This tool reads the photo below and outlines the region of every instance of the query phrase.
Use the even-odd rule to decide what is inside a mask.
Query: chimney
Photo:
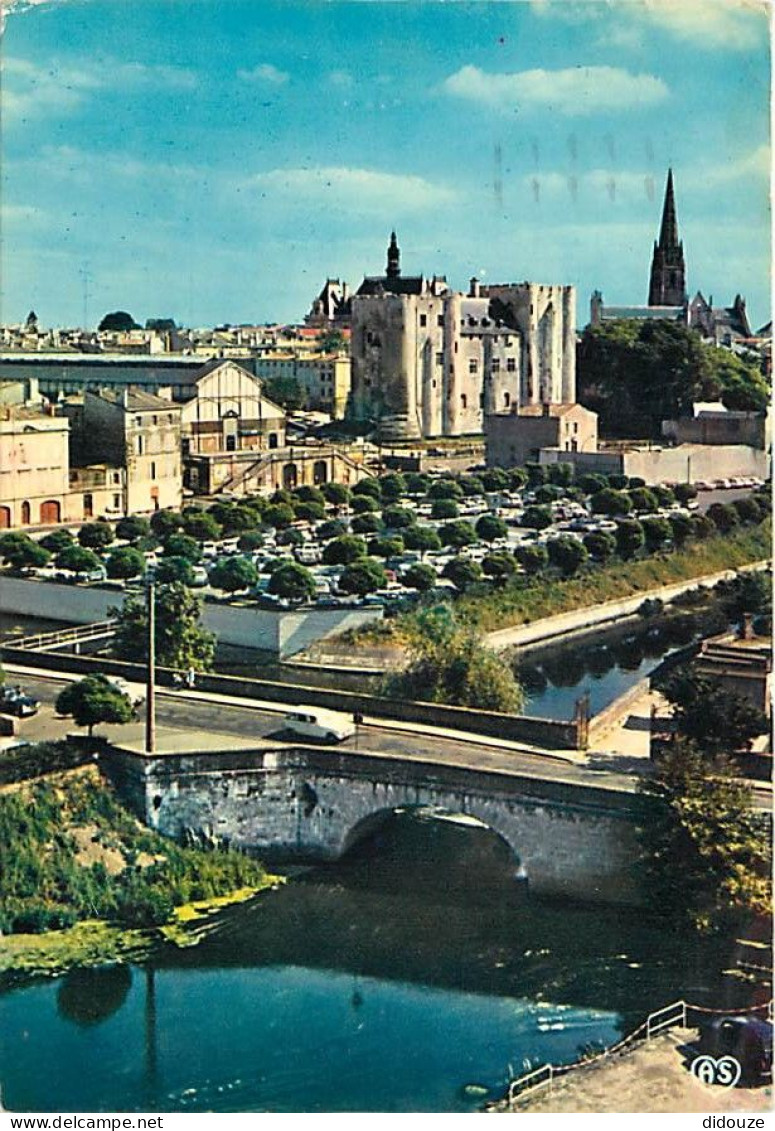
[[[753,623],[753,615],[749,612],[745,612],[743,615],[743,620],[740,633],[740,637],[742,640],[749,641],[754,638]]]
[[[469,297],[480,298],[480,282],[475,276],[470,278]]]

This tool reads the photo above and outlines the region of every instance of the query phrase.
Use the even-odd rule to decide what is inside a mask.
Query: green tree
[[[407,494],[411,496],[423,496],[427,494],[431,484],[431,479],[426,473],[408,473],[405,477]]]
[[[366,544],[362,538],[350,535],[344,535],[328,543],[323,551],[323,559],[326,564],[335,565],[347,565],[366,555]]]
[[[353,562],[346,567],[339,580],[339,589],[343,592],[349,594],[356,594],[362,597],[386,585],[387,577],[381,563],[370,557],[364,557]]]
[[[521,526],[537,530],[542,530],[547,528],[552,525],[552,513],[548,506],[529,506],[525,510],[520,521]]]
[[[402,530],[415,524],[416,520],[415,512],[409,508],[405,508],[393,505],[384,508],[382,512],[382,517],[385,524],[389,529],[398,530]]]
[[[348,346],[348,342],[343,333],[339,330],[330,328],[322,330],[318,337],[318,345],[320,352],[325,354],[338,353],[346,351]]]
[[[326,497],[320,488],[310,485],[301,485],[296,489],[295,493],[300,501],[306,503],[313,503],[321,506],[325,506]]]
[[[581,489],[588,495],[594,495],[611,486],[615,486],[604,475],[596,473],[589,473],[581,476],[578,482]],[[620,486],[627,487],[627,481],[624,476],[624,481]]]
[[[316,590],[314,577],[308,569],[296,562],[287,562],[279,565],[271,574],[268,591],[280,597],[293,601],[308,601],[314,596]]]
[[[505,713],[516,713],[524,706],[524,694],[511,669],[497,654],[486,648],[474,634],[456,624],[448,609],[442,606],[419,613],[414,618],[409,645],[409,662],[404,671],[387,678],[384,690],[391,697],[450,704]]]
[[[202,559],[202,548],[196,539],[186,534],[174,533],[164,537],[163,544],[165,556],[183,558],[192,564],[198,564]]]
[[[117,538],[133,543],[148,536],[151,530],[149,520],[140,516],[131,515],[123,518],[116,525],[115,533]]]
[[[233,593],[250,588],[256,584],[258,576],[255,566],[249,561],[244,558],[235,556],[222,559],[217,562],[210,571],[209,580],[212,585],[228,593]]]
[[[431,483],[427,491],[428,500],[449,499],[457,500],[463,497],[463,489],[457,481],[446,478],[442,478],[436,480]]]
[[[692,500],[696,499],[698,492],[696,487],[690,483],[679,483],[673,488],[675,497],[678,502],[684,505]]]
[[[241,553],[249,553],[262,548],[264,543],[264,534],[258,530],[247,531],[240,535],[238,541],[238,548]]]
[[[107,577],[115,579],[127,579],[142,576],[145,572],[146,562],[142,553],[130,546],[125,546],[113,551],[107,561],[106,565]]]
[[[122,724],[130,721],[133,713],[132,705],[128,696],[122,692],[103,674],[94,674],[69,685],[58,695],[55,706],[56,713],[63,716],[72,716],[77,726],[88,728],[88,733],[91,737],[95,725],[102,723]]]
[[[278,532],[277,537],[277,544],[281,546],[299,546],[305,543],[305,539],[301,530],[292,527]]]
[[[475,530],[478,537],[484,542],[491,543],[497,540],[506,538],[508,534],[508,528],[503,519],[491,514],[483,514],[476,522]]]
[[[542,504],[550,503],[559,500],[564,494],[563,489],[556,485],[551,483],[547,483],[538,487],[535,492],[535,499],[537,503]]]
[[[663,548],[672,537],[672,528],[670,522],[665,518],[654,516],[647,516],[642,521],[642,525],[647,553],[653,553]]]
[[[509,473],[505,469],[495,467],[490,468],[483,472],[481,478],[485,492],[497,492],[509,489],[510,483]]]
[[[544,546],[539,544],[529,544],[518,546],[515,551],[515,558],[528,576],[535,576],[547,568],[549,561],[548,552]]]
[[[707,515],[718,531],[723,534],[728,533],[739,524],[739,520],[738,513],[731,504],[715,503],[708,508]]]
[[[659,507],[668,507],[676,502],[676,496],[673,489],[665,485],[657,484],[650,488],[651,493],[655,496]]]
[[[351,493],[348,487],[342,484],[336,483],[327,483],[321,489],[326,501],[330,504],[336,506],[346,505],[350,501]]]
[[[645,537],[642,523],[635,519],[621,519],[617,524],[615,535],[617,552],[622,559],[628,560],[637,555],[643,548],[645,544]]]
[[[279,530],[289,527],[295,518],[294,511],[290,505],[283,503],[269,504],[264,514],[264,522],[269,526]]]
[[[51,553],[39,543],[23,535],[16,538],[11,535],[6,535],[0,543],[0,552],[6,564],[14,571],[44,567],[50,561]]]
[[[554,484],[565,487],[569,486],[573,483],[574,477],[574,467],[572,463],[564,462],[559,462],[548,466],[547,471],[548,482]]]
[[[384,475],[380,478],[381,497],[384,502],[393,502],[397,501],[407,494],[407,483],[404,475],[399,472],[392,472]]]
[[[476,542],[477,536],[474,527],[468,522],[461,519],[443,524],[438,531],[439,537],[443,545],[457,549]]]
[[[370,496],[364,495],[354,495],[351,501],[351,509],[354,514],[376,513],[380,508],[378,502]]]
[[[547,544],[547,550],[551,564],[561,571],[564,577],[573,576],[587,560],[588,552],[582,541],[570,535],[562,535],[550,540]]]
[[[360,495],[368,495],[376,501],[380,501],[381,497],[381,489],[379,480],[370,476],[361,480],[354,485],[352,489],[352,493],[353,497]]]
[[[451,580],[457,590],[461,592],[482,579],[482,567],[476,562],[461,556],[453,559],[446,564],[443,571],[443,576]]]
[[[55,559],[55,566],[59,569],[65,570],[79,574],[87,573],[99,568],[102,564],[94,552],[74,543],[66,547],[58,553]]]
[[[616,553],[616,539],[609,533],[605,531],[592,531],[584,536],[583,543],[590,557],[601,563],[607,562]]]
[[[652,513],[658,509],[658,500],[654,492],[648,487],[634,488],[628,492],[630,500],[632,504],[632,509],[640,513]]]
[[[703,540],[713,536],[716,532],[716,528],[714,524],[706,514],[694,514],[691,519],[693,528],[693,537]]]
[[[525,487],[528,481],[528,473],[523,467],[514,467],[507,470],[510,490],[520,490]]]
[[[731,505],[736,510],[740,523],[753,524],[758,523],[764,516],[761,508],[757,500],[754,497],[750,496],[734,500]]]
[[[460,477],[458,481],[465,497],[470,497],[479,496],[485,493],[485,488],[483,479],[477,475],[467,475]]]
[[[81,527],[78,533],[78,542],[83,547],[96,550],[103,549],[114,541],[114,532],[110,524],[103,522],[94,522]]]
[[[385,559],[398,556],[404,551],[404,541],[400,536],[395,535],[372,539],[368,544],[368,554]]]
[[[452,499],[439,499],[432,501],[431,518],[435,520],[443,520],[457,518],[459,515],[459,508],[457,502]]]
[[[302,501],[294,505],[295,518],[300,521],[313,522],[323,520],[325,513],[325,508],[323,504],[312,501]]]
[[[329,520],[321,524],[317,529],[316,533],[319,540],[324,541],[335,538],[347,533],[347,524],[340,520]]]
[[[222,526],[211,513],[194,508],[189,508],[182,516],[183,531],[188,536],[199,542],[218,540],[222,534]]]
[[[605,488],[590,497],[590,510],[595,514],[622,516],[628,515],[632,510],[633,504],[630,496],[622,491],[617,491],[611,488]]]
[[[641,778],[637,789],[651,801],[651,811],[640,827],[642,887],[654,911],[671,924],[682,923],[706,933],[739,928],[752,915],[771,916],[771,862],[768,839],[753,813],[751,790],[733,777],[724,761],[707,759],[693,744],[680,740],[657,761],[653,775]]]
[[[415,563],[407,568],[403,575],[403,582],[408,587],[416,589],[421,592],[426,592],[435,587],[437,580],[436,572],[433,567],[426,563]]]
[[[687,515],[679,513],[674,513],[669,516],[668,521],[670,528],[670,536],[676,547],[682,547],[692,537],[694,530],[693,522],[691,517]]]
[[[161,538],[182,528],[182,517],[179,513],[169,510],[160,510],[153,513],[150,519],[150,523],[151,529],[156,536]]]
[[[51,553],[56,554],[67,546],[72,545],[74,540],[73,536],[69,530],[63,528],[59,528],[46,534],[40,541],[40,545]]]
[[[416,550],[423,552],[439,550],[441,547],[441,540],[437,532],[429,527],[414,526],[406,529],[403,533],[404,542],[407,549]]]
[[[192,564],[187,558],[180,556],[165,556],[155,568],[154,579],[161,584],[166,584],[174,582],[180,583],[186,586],[192,586],[194,582],[194,573]]]
[[[251,529],[255,529],[259,522],[259,518],[254,508],[241,504],[235,504],[224,508],[219,511],[217,520],[221,523],[224,536],[231,536]]]
[[[157,584],[155,595],[155,648],[156,660],[160,665],[185,670],[207,671],[211,669],[215,650],[214,635],[200,625],[201,601],[180,582]],[[109,614],[116,624],[113,648],[117,657],[133,662],[147,662],[148,654],[147,638],[148,634],[147,612],[144,601],[131,594],[125,600],[122,608],[110,609]]]
[[[484,559],[482,563],[483,572],[494,580],[498,585],[502,585],[517,572],[517,564],[513,555],[505,550],[490,552]]]
[[[355,515],[352,520],[350,525],[353,533],[358,535],[367,534],[375,534],[382,530],[384,525],[380,517],[374,513],[361,513]],[[346,534],[346,528],[342,523],[343,529]]]
[[[281,375],[263,379],[264,393],[269,400],[290,412],[298,411],[306,408],[308,401],[308,395],[306,389],[295,377]]]
[[[134,330],[140,329],[139,325],[129,313],[121,310],[106,313],[97,327],[99,331],[127,332]]]
[[[767,718],[738,695],[723,690],[718,681],[698,674],[689,666],[672,670],[655,682],[658,688],[671,705],[677,733],[695,745],[706,756],[728,755],[748,747],[754,738],[768,730]]]

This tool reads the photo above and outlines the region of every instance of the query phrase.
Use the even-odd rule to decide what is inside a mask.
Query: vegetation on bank
[[[483,632],[527,623],[561,613],[635,595],[643,591],[742,566],[768,558],[771,552],[771,522],[767,519],[755,527],[733,531],[725,536],[718,535],[676,550],[633,561],[619,561],[597,566],[571,578],[519,575],[499,589],[481,593],[475,591],[462,595],[456,602],[457,613],[465,623]]]
[[[230,848],[209,850],[182,847],[141,825],[116,799],[115,794],[92,767],[70,773],[25,783],[0,795],[0,856],[4,862],[0,898],[0,928],[4,934],[53,930],[70,927],[82,920],[100,919],[118,927],[139,929],[160,926],[172,921],[175,907],[226,895],[241,889],[259,890],[271,882],[260,863]]]

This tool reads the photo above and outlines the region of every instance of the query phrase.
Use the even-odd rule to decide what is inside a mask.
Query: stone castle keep
[[[350,413],[357,421],[375,421],[384,439],[397,440],[482,433],[484,413],[509,412],[518,407],[575,402],[575,287],[526,283],[482,285],[473,278],[467,295],[451,290],[444,277],[402,276],[400,265],[400,252],[393,232],[384,276],[365,278],[352,300],[352,395]]]

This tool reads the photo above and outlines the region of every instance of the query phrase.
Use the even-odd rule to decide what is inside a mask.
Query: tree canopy
[[[176,581],[156,586],[155,623],[155,652],[157,663],[163,666],[201,671],[210,670],[215,652],[215,640],[214,635],[200,625],[201,601],[181,583]],[[118,658],[136,662],[146,662],[148,657],[148,625],[145,601],[132,595],[126,598],[122,607],[110,609],[109,614],[116,624],[113,648]]]
[[[90,736],[94,726],[100,723],[110,723],[119,724],[129,722],[134,714],[130,698],[118,689],[105,674],[99,673],[70,684],[57,697],[55,708],[59,715],[72,716],[77,726],[87,728]]]
[[[107,331],[126,332],[140,328],[139,324],[136,323],[132,315],[125,311],[119,310],[107,313],[102,319],[98,327],[98,331]]]

